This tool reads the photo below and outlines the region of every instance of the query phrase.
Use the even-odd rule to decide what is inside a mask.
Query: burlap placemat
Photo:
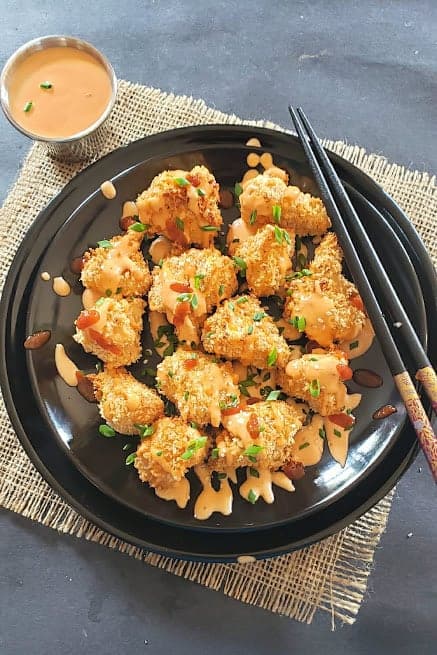
[[[386,526],[391,503],[391,495],[346,529],[320,543],[292,554],[252,564],[201,564],[174,560],[143,551],[104,532],[81,517],[56,494],[40,476],[26,456],[12,428],[2,403],[0,409],[0,502],[2,506],[60,531],[100,543],[245,602],[310,623],[317,609],[330,613],[333,625],[336,618],[352,624],[362,601],[375,549]],[[243,122],[236,117],[224,114],[208,107],[201,100],[165,94],[157,90],[121,81],[117,102],[110,120],[106,152],[146,135],[176,127],[197,124]],[[58,164],[49,159],[39,145],[34,145],[25,160],[23,167],[0,212],[0,272],[1,288],[15,252],[30,225],[39,212],[82,166]],[[437,256],[437,242],[434,218],[437,212],[436,180],[425,173],[413,172],[387,162],[383,157],[366,154],[363,149],[340,142],[326,142],[327,146],[367,172],[392,195],[407,212],[423,236],[433,257]],[[275,128],[270,124],[260,121],[254,124]]]

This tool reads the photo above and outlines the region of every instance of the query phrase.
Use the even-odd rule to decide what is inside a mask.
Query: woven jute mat
[[[80,516],[49,487],[29,461],[12,428],[3,403],[0,407],[0,505],[59,531],[100,543],[245,602],[310,623],[318,609],[329,612],[333,626],[336,619],[353,624],[362,601],[375,550],[385,529],[393,495],[388,496],[361,518],[339,533],[313,546],[292,554],[250,564],[203,564],[174,560],[141,550],[106,533]],[[196,124],[244,122],[233,115],[227,115],[208,107],[201,100],[165,94],[158,90],[122,81],[119,88],[118,100],[110,120],[107,144],[103,154],[144,136],[172,128]],[[11,262],[19,244],[38,213],[83,166],[54,163],[37,143],[31,149],[0,213],[0,279],[2,288]],[[325,142],[327,146],[369,174],[393,196],[410,216],[424,239],[434,260],[437,254],[436,224],[437,198],[435,179],[426,174],[407,170],[376,155],[368,155],[363,149],[340,142]],[[250,124],[275,128],[272,124],[259,121]]]

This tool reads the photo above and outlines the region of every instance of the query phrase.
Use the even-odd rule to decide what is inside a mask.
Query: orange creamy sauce
[[[10,112],[15,121],[27,130],[42,137],[55,138],[64,138],[73,136],[95,123],[107,107],[111,94],[111,81],[102,64],[90,54],[71,47],[53,47],[33,53],[17,65],[9,86],[9,94]],[[40,84],[51,83],[51,88],[41,88]],[[28,103],[33,103],[28,111],[23,110]]]

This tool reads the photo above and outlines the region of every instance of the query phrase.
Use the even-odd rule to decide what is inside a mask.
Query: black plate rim
[[[198,136],[199,130],[203,131],[213,129],[217,130],[218,128],[228,131],[230,127],[231,127],[233,132],[235,131],[241,134],[241,131],[245,131],[252,135],[255,129],[261,135],[266,132],[275,138],[282,134],[288,138],[297,139],[292,135],[272,130],[269,130],[244,126],[226,126],[218,125],[220,126],[205,126],[185,128],[181,128],[165,133],[167,137],[171,134],[179,133],[182,131],[195,132],[195,136]],[[52,211],[52,207],[56,205],[62,198],[66,198],[76,187],[77,180],[73,179],[60,193],[40,214],[27,234],[27,239],[33,232],[33,230],[37,230],[40,226],[46,215]],[[15,257],[5,284],[5,287],[2,298],[2,307],[3,311],[6,303],[6,299],[11,290],[10,287],[12,286],[11,281],[13,276],[15,265],[25,244],[21,244]],[[350,164],[346,161],[334,154],[334,159],[339,159],[342,164],[347,168],[351,169],[354,175],[358,174],[358,177],[366,178],[366,181],[370,181],[373,186],[381,193],[385,195],[389,204],[392,202],[389,196],[382,191],[371,179],[361,171]],[[3,318],[6,312],[2,311],[0,328],[1,336],[1,343],[4,347],[5,327]],[[409,223],[406,217],[396,205],[396,209],[401,213],[397,218],[400,219],[403,228],[408,227]],[[426,251],[422,245],[414,228],[413,228],[415,246],[422,246],[422,250],[425,254]],[[162,138],[163,134],[151,136],[134,143],[139,144],[152,139],[157,139]],[[2,359],[1,366],[1,372],[2,382],[3,384],[5,372],[4,362]],[[114,151],[102,159],[108,160],[113,156],[117,155],[118,151]],[[12,397],[8,399],[7,405],[10,414],[10,404],[12,401]],[[90,516],[91,520],[97,520],[94,515]],[[91,168],[103,160],[99,160],[99,162],[95,162],[90,168]],[[435,279],[431,276],[431,283],[435,283]],[[424,260],[428,264],[428,258],[427,254]],[[84,513],[79,507],[75,507],[82,513]],[[110,526],[106,525],[105,528],[111,530]],[[71,497],[69,497],[68,502],[72,503]],[[122,538],[127,538],[127,536],[123,533]],[[44,473],[48,474],[47,468]],[[372,504],[377,501],[373,499]],[[49,483],[53,484],[54,480]],[[31,450],[32,454],[36,454]],[[132,537],[128,540],[132,541]],[[15,427],[15,420],[14,423],[14,428]]]

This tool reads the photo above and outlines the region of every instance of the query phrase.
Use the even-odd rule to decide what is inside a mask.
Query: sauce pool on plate
[[[101,63],[89,53],[72,47],[51,47],[34,52],[17,64],[16,68],[9,84],[9,103],[11,116],[21,126],[28,131],[40,137],[60,139],[76,135],[94,124],[104,112],[109,102],[112,90],[110,77]]]

